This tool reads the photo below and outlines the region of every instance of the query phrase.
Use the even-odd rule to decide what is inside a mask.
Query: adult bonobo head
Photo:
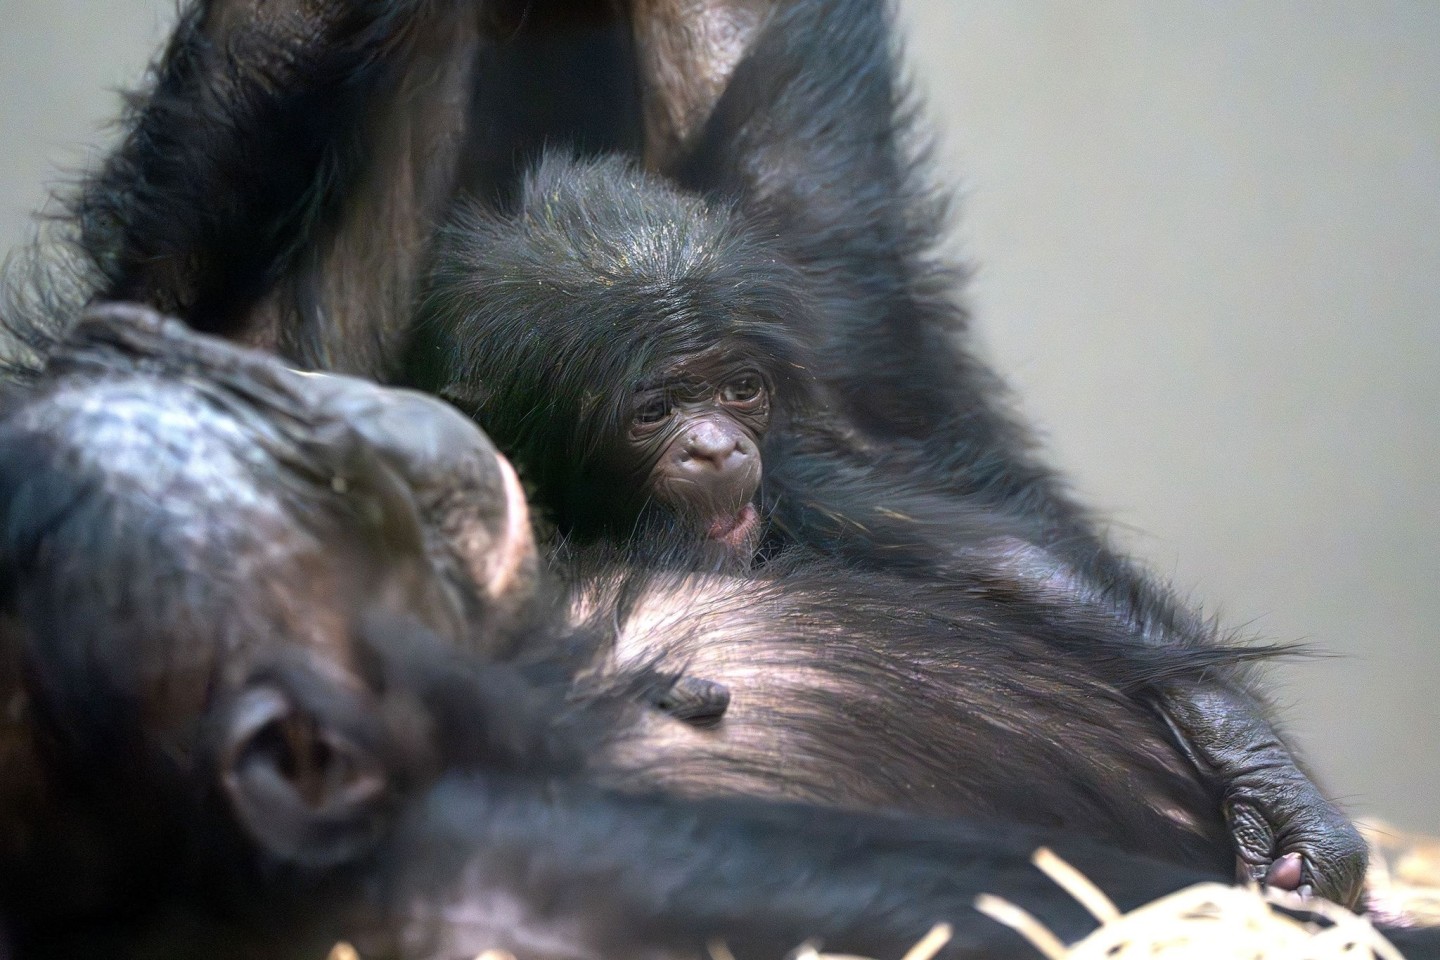
[[[263,677],[300,664],[359,696],[374,684],[366,677],[375,643],[391,635],[424,636],[490,653],[533,639],[525,618],[536,611],[536,554],[518,481],[487,439],[465,418],[438,400],[345,378],[296,374],[272,358],[199,336],[140,307],[110,305],[92,309],[32,383],[12,390],[0,410],[0,722],[0,909],[13,917],[72,906],[130,876],[129,886],[142,889],[141,875],[160,868],[155,838],[178,835],[179,825],[165,822],[151,773],[174,769],[177,783],[207,750],[228,757],[226,791],[240,818],[322,858],[369,833],[373,811],[387,803],[387,788],[363,743],[319,731],[294,709],[295,696]],[[224,714],[221,730],[196,719]],[[419,749],[406,762],[426,763]]]
[[[206,626],[227,611],[193,609],[214,600],[275,619],[279,633],[330,646],[343,631],[315,601],[322,597],[409,610],[442,636],[502,643],[500,613],[525,604],[535,585],[536,559],[527,508],[512,471],[487,438],[448,406],[416,393],[380,388],[357,379],[293,372],[271,357],[204,337],[137,305],[95,306],[51,355],[37,382],[12,394],[0,420],[0,504],[5,522],[0,562],[10,600],[40,603],[30,581],[53,593],[57,584],[109,572],[117,582],[102,596],[136,611],[135,629],[157,643],[159,634]],[[210,643],[247,644],[252,623],[237,616],[233,635]],[[183,591],[166,590],[154,581],[196,575]],[[115,536],[135,528],[145,536]]]
[[[562,531],[584,540],[607,533],[630,536],[638,522],[663,514],[732,554],[748,558],[758,543],[762,445],[768,431],[791,414],[804,395],[809,374],[797,336],[809,309],[799,276],[730,211],[685,194],[617,159],[578,161],[550,156],[528,177],[516,209],[500,212],[474,206],[458,215],[441,238],[413,358],[416,378],[469,411],[517,464]]]

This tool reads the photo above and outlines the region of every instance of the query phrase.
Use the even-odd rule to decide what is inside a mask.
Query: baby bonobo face
[[[705,352],[673,365],[659,378],[636,391],[622,442],[641,481],[641,495],[668,508],[686,527],[736,558],[746,562],[757,548],[762,525],[755,502],[762,477],[761,443],[771,420],[771,388],[762,372],[742,357]]]

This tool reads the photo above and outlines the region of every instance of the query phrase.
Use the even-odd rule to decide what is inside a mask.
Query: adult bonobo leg
[[[887,5],[868,0],[798,0],[777,5],[736,61],[731,45],[698,43],[690,55],[697,64],[735,63],[708,118],[664,170],[685,187],[730,204],[774,242],[777,252],[810,278],[817,309],[801,315],[817,321],[808,336],[820,352],[812,372],[855,436],[836,438],[818,458],[782,457],[766,469],[793,536],[881,568],[916,548],[930,551],[929,575],[945,578],[967,558],[929,530],[897,528],[900,546],[845,532],[870,530],[871,518],[901,513],[886,497],[887,483],[872,482],[871,503],[831,499],[834,454],[852,455],[1017,519],[1015,535],[1043,549],[1039,564],[1024,547],[1015,566],[1073,583],[1074,589],[1110,607],[1139,634],[1164,643],[1213,643],[1214,627],[1106,543],[1086,511],[1070,498],[1057,476],[1036,457],[1030,434],[1007,407],[1003,386],[968,345],[966,313],[955,298],[958,274],[938,252],[944,200],[925,180],[923,136],[895,61],[895,29]],[[1241,683],[1223,678],[1208,684],[1179,683],[1163,688],[1155,703],[1198,764],[1216,783],[1233,826],[1243,872],[1285,886],[1312,886],[1335,900],[1354,902],[1363,877],[1366,848],[1352,826],[1318,791],[1271,726],[1255,697]],[[704,98],[718,85],[702,73],[693,94],[676,93],[677,102]],[[650,84],[663,91],[687,71],[672,68]]]

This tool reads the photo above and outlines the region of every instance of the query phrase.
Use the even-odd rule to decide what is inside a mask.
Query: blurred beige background
[[[1384,815],[1400,825],[1440,833],[1440,422],[1440,5],[1421,0],[1275,0],[1262,4],[1225,0],[906,0],[902,6],[917,78],[943,137],[939,158],[945,179],[964,188],[957,246],[979,269],[971,293],[983,341],[1083,497],[1115,521],[1117,537],[1231,625],[1266,638],[1307,641],[1338,656],[1278,670],[1275,696],[1287,723],[1334,794],[1353,811]],[[27,212],[107,140],[100,125],[119,108],[114,89],[135,83],[173,16],[175,0],[0,0],[0,251],[21,242],[31,228]]]

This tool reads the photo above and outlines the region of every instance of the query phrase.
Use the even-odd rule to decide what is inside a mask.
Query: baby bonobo
[[[442,233],[411,359],[417,385],[441,394],[471,414],[519,468],[535,501],[567,542],[615,542],[636,549],[702,544],[701,557],[735,570],[796,541],[869,567],[926,574],[1042,542],[1036,520],[969,496],[954,482],[927,477],[904,440],[882,448],[859,440],[824,393],[806,339],[819,327],[809,282],[738,212],[689,195],[617,158],[583,161],[550,156],[527,178],[515,211],[505,214],[472,204]]]
[[[676,525],[713,545],[716,555],[747,564],[760,543],[762,458],[768,433],[793,421],[807,375],[796,333],[808,326],[796,318],[807,310],[798,275],[724,212],[641,174],[619,159],[579,162],[550,156],[528,178],[516,212],[505,215],[474,206],[461,212],[441,238],[414,354],[419,380],[471,413],[519,467],[537,502],[564,536],[579,541],[634,541],[639,530]]]
[[[562,537],[573,543],[604,541],[636,548],[703,542],[702,557],[736,570],[795,541],[867,566],[926,574],[1033,548],[1043,540],[1036,520],[965,494],[959,479],[938,481],[921,469],[905,440],[883,447],[859,440],[824,393],[807,340],[819,326],[810,285],[748,219],[614,159],[581,161],[550,155],[527,179],[513,213],[470,205],[442,233],[412,355],[414,378],[469,412],[518,466],[534,497]]]

